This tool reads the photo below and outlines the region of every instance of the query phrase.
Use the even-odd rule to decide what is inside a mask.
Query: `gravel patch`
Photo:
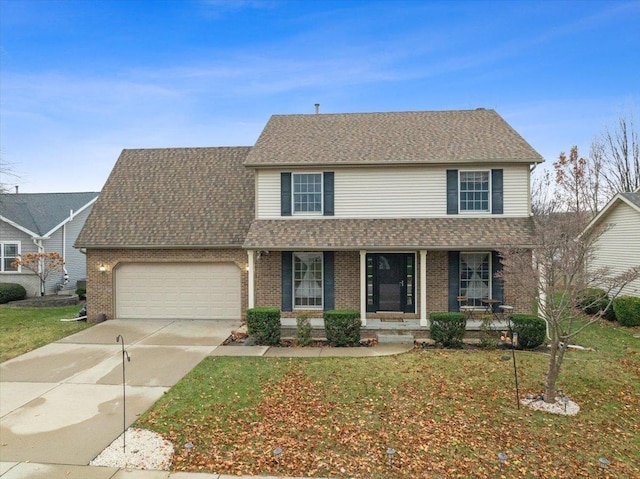
[[[554,403],[547,403],[543,400],[538,398],[532,398],[522,399],[521,402],[524,406],[534,410],[546,412],[553,414],[572,416],[577,415],[580,410],[579,405],[566,397],[556,397]]]
[[[129,428],[126,432],[126,454],[123,450],[123,438],[122,434],[94,459],[89,464],[93,466],[117,467],[125,469],[169,470],[174,449],[173,444],[165,439],[159,434],[146,430],[135,428]]]

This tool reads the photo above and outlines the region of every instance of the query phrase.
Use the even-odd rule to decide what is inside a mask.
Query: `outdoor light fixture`
[[[563,403],[564,407],[564,411],[566,414],[567,406],[568,401],[569,403],[569,398],[567,396],[563,396],[561,399],[562,404]]]
[[[103,263],[101,263],[98,268],[101,273],[105,273],[107,270],[107,268],[105,264]]]
[[[388,457],[388,465],[391,467],[393,464],[393,459],[396,452],[395,449],[391,448],[388,448],[386,452]]]
[[[501,452],[496,456],[498,456],[500,469],[502,470],[503,467],[508,457],[506,453],[502,452]]]
[[[188,457],[189,456],[191,451],[194,446],[192,442],[188,442],[184,444],[184,448],[186,449],[187,453]]]
[[[283,449],[280,447],[275,447],[277,448],[273,449],[273,454],[275,458],[277,463],[280,464],[280,458],[283,452]]]

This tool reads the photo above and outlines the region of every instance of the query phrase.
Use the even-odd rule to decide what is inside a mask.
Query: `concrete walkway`
[[[0,364],[0,478],[5,479],[27,478],[146,479],[228,479],[239,476],[192,473],[170,473],[166,471],[146,471],[86,466],[119,435],[123,427],[122,376],[122,344],[115,341],[118,335],[122,336],[131,361],[125,363],[126,381],[126,422],[127,428],[172,386],[207,356],[320,357],[347,357],[391,355],[409,351],[414,345],[404,344],[390,344],[358,348],[273,348],[261,346],[220,346],[232,330],[240,326],[238,321],[134,320],[110,320]]]

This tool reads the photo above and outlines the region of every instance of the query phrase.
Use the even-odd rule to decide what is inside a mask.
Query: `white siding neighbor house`
[[[584,231],[588,232],[597,227],[605,227],[604,231],[596,244],[596,254],[590,265],[591,268],[610,267],[612,273],[621,273],[636,265],[640,265],[640,188],[633,192],[618,193],[590,223]],[[628,284],[620,294],[640,297],[640,278]]]

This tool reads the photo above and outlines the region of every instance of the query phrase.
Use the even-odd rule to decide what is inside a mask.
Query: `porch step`
[[[401,344],[414,344],[414,338],[413,334],[401,333],[395,333],[397,334],[387,332],[383,333],[376,333],[377,340],[379,344],[388,344],[392,343]]]

